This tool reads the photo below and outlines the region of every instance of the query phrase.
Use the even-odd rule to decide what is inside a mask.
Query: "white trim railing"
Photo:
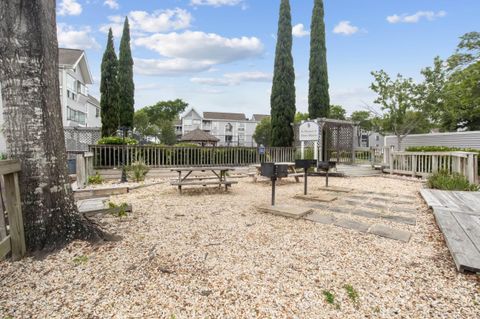
[[[389,168],[384,170],[392,174],[410,175],[414,177],[418,176],[426,178],[431,174],[442,170],[446,170],[450,172],[456,172],[462,174],[468,179],[470,183],[478,183],[478,154],[473,152],[395,152],[391,150],[388,153],[388,164]]]

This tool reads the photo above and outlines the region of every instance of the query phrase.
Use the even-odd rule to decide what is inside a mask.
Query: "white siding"
[[[401,146],[402,150],[408,147],[415,146],[441,146],[450,147],[469,148],[480,149],[480,131],[472,131],[470,132],[458,132],[442,133],[420,134],[410,135],[403,139]],[[393,145],[397,149],[397,138],[394,136],[386,136],[385,139],[384,145],[388,147]]]

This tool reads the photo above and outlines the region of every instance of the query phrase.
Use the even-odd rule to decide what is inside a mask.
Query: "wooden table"
[[[287,165],[288,167],[288,177],[294,177],[296,182],[300,182],[299,178],[304,176],[303,175],[305,174],[297,172],[294,162],[276,162],[275,165]],[[257,164],[253,166],[257,169],[257,173],[252,176],[253,177],[253,181],[256,182],[257,181],[257,177],[261,175],[261,164]]]
[[[178,168],[173,168],[170,170],[178,172],[178,179],[170,181],[170,185],[177,186],[180,193],[182,192],[182,186],[198,186],[217,185],[221,186],[224,185],[226,191],[231,184],[236,184],[239,182],[229,181],[227,179],[227,172],[236,170],[231,167],[182,167]],[[195,172],[212,172],[214,176],[206,176],[188,177]]]

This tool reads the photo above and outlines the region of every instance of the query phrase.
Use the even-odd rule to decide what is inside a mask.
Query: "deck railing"
[[[229,166],[244,166],[266,162],[291,162],[295,160],[295,148],[265,148],[265,152],[261,155],[259,148],[243,147],[176,147],[154,146],[148,145],[144,146],[130,145],[91,145],[89,148],[93,155],[93,167],[97,169],[120,168],[124,163],[127,166],[138,160],[144,161],[147,166],[152,168],[169,167],[196,166],[212,166],[216,165]]]
[[[11,252],[13,259],[17,260],[25,256],[26,248],[24,233],[23,218],[21,209],[21,205],[18,174],[19,174],[21,170],[20,162],[15,160],[2,160],[0,163],[0,174],[3,178],[3,183],[1,183],[1,198],[4,201],[0,201],[0,259],[2,259]],[[5,219],[5,210],[8,218],[8,224]]]
[[[391,151],[389,155],[389,168],[385,170],[391,174],[402,174],[414,176],[428,177],[431,174],[443,170],[460,173],[466,177],[470,183],[478,183],[478,154],[471,152],[395,152]]]

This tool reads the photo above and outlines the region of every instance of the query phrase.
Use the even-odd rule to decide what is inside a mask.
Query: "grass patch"
[[[344,288],[346,291],[349,298],[354,304],[358,304],[359,300],[359,294],[358,292],[352,285],[348,284],[344,286]]]
[[[103,183],[103,179],[101,175],[97,172],[95,173],[97,174],[88,177],[88,184],[101,184]]]
[[[116,204],[112,202],[109,202],[108,205],[111,210],[112,208],[112,215],[116,216],[117,217],[122,217],[127,216],[127,212],[128,204],[124,202],[119,205]]]
[[[87,263],[89,259],[88,256],[84,255],[82,255],[75,257],[73,260],[73,261],[76,265],[85,264]]]

